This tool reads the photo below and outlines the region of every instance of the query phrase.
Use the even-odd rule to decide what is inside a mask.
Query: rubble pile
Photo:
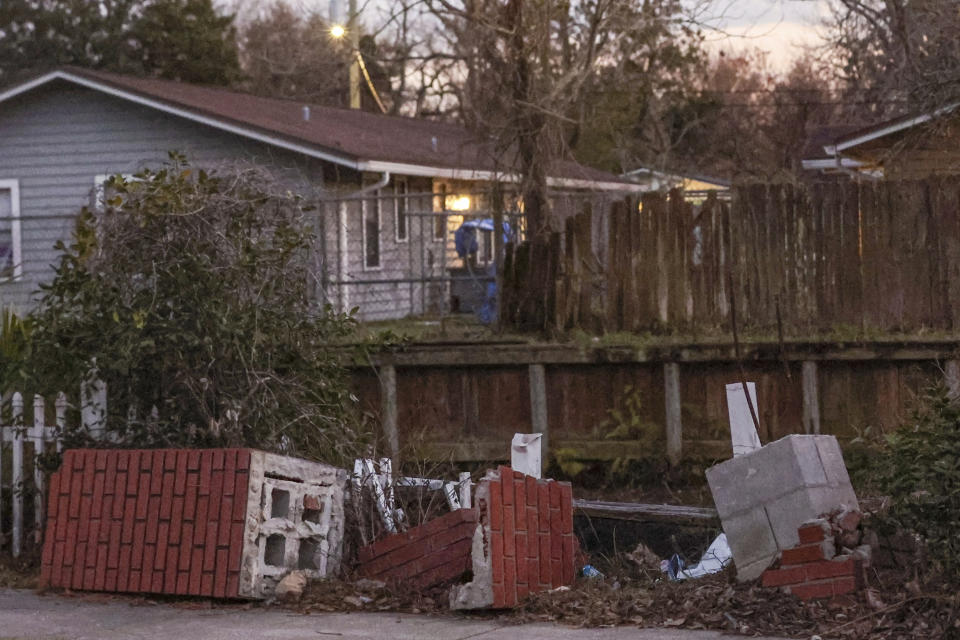
[[[870,545],[861,545],[862,533],[860,526],[862,517],[859,511],[843,507],[823,517],[806,521],[798,529],[799,545],[783,550],[772,568],[767,569],[762,576],[762,586],[779,588],[804,600],[835,597],[863,590],[867,586],[866,571],[870,564],[872,553]]]

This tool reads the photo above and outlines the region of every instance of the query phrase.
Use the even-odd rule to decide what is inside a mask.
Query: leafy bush
[[[628,384],[623,389],[615,406],[607,411],[607,417],[596,426],[595,437],[613,441],[628,441],[648,454],[638,458],[624,456],[593,464],[585,462],[583,455],[578,449],[572,447],[556,449],[553,453],[554,461],[561,475],[591,486],[614,487],[633,487],[660,482],[667,471],[667,464],[664,455],[664,444],[665,436],[662,428],[644,417],[642,393],[640,389]]]
[[[282,450],[336,463],[351,458],[365,436],[338,354],[330,345],[353,328],[353,318],[314,304],[311,253],[313,238],[301,199],[278,187],[264,172],[249,167],[209,173],[192,169],[182,157],[172,155],[172,164],[158,171],[145,171],[128,180],[116,175],[108,181],[102,211],[82,210],[70,246],[59,246],[64,253],[33,317],[30,368],[34,384],[46,392],[77,389],[93,370],[108,386],[108,411],[105,424],[114,441],[135,446],[250,446]]]
[[[29,357],[31,326],[29,319],[23,319],[12,310],[8,308],[0,308],[0,391],[16,390],[25,380],[25,375],[23,368]]]
[[[929,556],[943,575],[956,581],[960,576],[960,463],[960,404],[950,397],[943,386],[930,390],[924,397],[911,422],[887,436],[885,448],[874,464],[876,487],[891,499],[891,506],[884,519],[888,525],[918,533],[927,543]]]

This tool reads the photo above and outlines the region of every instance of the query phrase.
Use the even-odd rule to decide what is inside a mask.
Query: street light
[[[330,27],[329,34],[333,39],[338,40],[348,38],[352,59],[349,68],[349,104],[352,109],[361,109],[360,88],[360,66],[357,59],[359,52],[359,33],[357,0],[348,0],[348,11],[344,22],[342,11],[342,0],[329,0]]]

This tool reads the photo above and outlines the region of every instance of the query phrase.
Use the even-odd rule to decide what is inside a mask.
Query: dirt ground
[[[523,606],[511,611],[486,611],[467,614],[482,619],[496,619],[502,623],[551,622],[586,628],[622,626],[708,630],[747,636],[767,635],[787,637],[856,640],[899,640],[960,639],[960,596],[931,575],[925,583],[917,579],[913,569],[878,571],[872,570],[869,577],[870,591],[859,596],[806,603],[777,590],[760,588],[758,582],[738,583],[730,569],[721,574],[684,582],[670,582],[656,570],[625,562],[618,571],[608,563],[603,578],[580,578],[573,587],[533,595]],[[281,607],[302,613],[325,612],[391,612],[448,616],[447,587],[441,586],[421,592],[394,590],[374,581],[329,580],[310,584],[300,602],[294,604],[225,602],[202,598],[99,594],[75,595],[100,601],[158,602],[187,609],[238,609]],[[0,587],[35,589],[38,576],[27,560],[16,564],[6,560],[0,564]]]
[[[680,583],[665,581],[662,576],[581,578],[573,588],[536,594],[517,610],[498,612],[479,612],[471,615],[517,622],[547,621],[587,628],[615,626],[659,627],[717,631],[748,636],[771,635],[800,638],[906,640],[960,638],[960,598],[953,592],[934,586],[920,586],[908,572],[889,571],[871,574],[869,595],[806,603],[777,590],[761,588],[757,582],[739,584],[730,572]],[[331,611],[394,611],[442,614],[447,610],[446,588],[439,588],[420,594],[396,593],[374,583],[329,582],[312,584],[301,602],[291,607],[302,612]]]

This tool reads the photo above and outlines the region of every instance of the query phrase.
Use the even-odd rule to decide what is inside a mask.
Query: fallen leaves
[[[902,576],[891,574],[878,579],[879,584],[900,585],[895,588],[868,590],[860,598],[843,597],[828,601],[803,602],[778,590],[761,588],[757,583],[737,584],[730,572],[683,582],[650,582],[624,579],[582,580],[567,593],[547,592],[534,595],[514,616],[522,620],[551,621],[582,627],[636,624],[640,626],[694,629],[710,629],[747,635],[767,635],[810,638],[857,640],[925,640],[950,636],[960,612],[960,599],[954,594],[937,591],[935,586],[928,586],[928,592],[919,596],[910,595]]]

